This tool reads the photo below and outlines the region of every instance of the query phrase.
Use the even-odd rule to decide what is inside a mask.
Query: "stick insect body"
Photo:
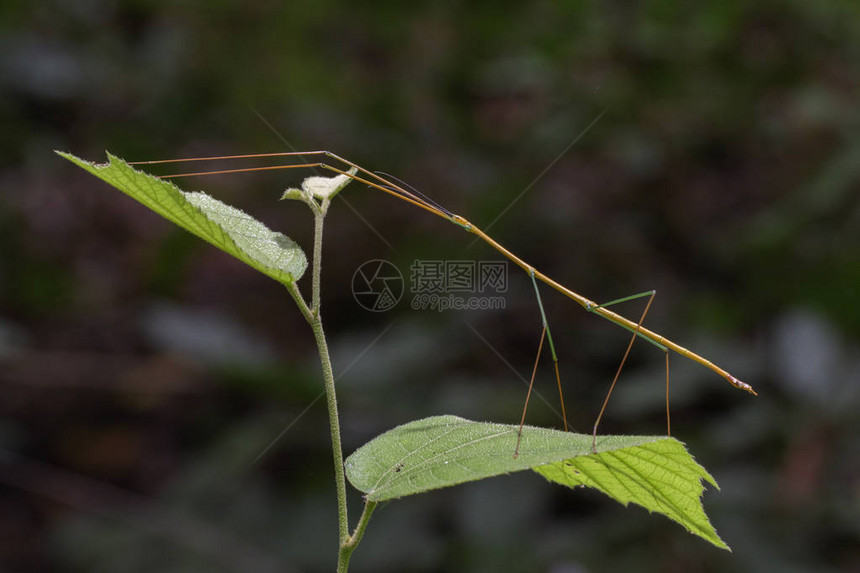
[[[391,181],[394,177],[372,172],[331,152],[321,151],[256,154],[134,162],[133,165],[144,165],[200,161],[286,157],[299,157],[303,163],[187,173],[161,176],[167,178],[273,170],[305,168],[309,169],[320,168],[342,175],[398,198],[444,219],[475,235],[526,272],[534,283],[536,295],[541,312],[543,327],[538,353],[538,358],[546,336],[552,352],[556,375],[558,379],[558,364],[536,282],[540,281],[576,302],[587,311],[597,315],[631,332],[633,336],[621,364],[622,367],[635,337],[640,337],[664,351],[667,357],[667,386],[668,382],[668,351],[672,351],[698,363],[715,372],[735,387],[755,395],[756,391],[748,384],[696,353],[642,326],[643,321],[655,293],[651,291],[600,304],[593,301],[550,278],[517,256],[464,217],[447,210],[415,190],[407,190],[408,185]],[[636,322],[606,308],[617,303],[648,295],[651,297],[641,319]],[[354,173],[323,161],[309,162],[305,157],[320,156],[339,162]],[[620,371],[620,366],[594,426],[594,435]],[[667,393],[667,429],[668,425],[668,397]],[[559,378],[559,392],[561,396],[561,386]],[[566,416],[564,422],[567,429]]]

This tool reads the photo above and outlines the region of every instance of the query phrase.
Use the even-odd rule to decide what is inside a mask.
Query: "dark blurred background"
[[[159,2],[90,0],[65,2],[4,2],[0,8],[0,182],[0,570],[13,572],[332,571],[336,544],[335,498],[320,370],[311,334],[283,287],[175,227],[52,153],[55,148],[103,162],[105,148],[127,160],[322,149],[397,176],[478,225],[550,276],[599,302],[654,288],[659,292],[646,324],[711,359],[760,390],[758,399],[736,390],[708,370],[672,355],[673,431],[723,487],[706,493],[703,504],[732,553],[717,550],[668,520],[585,491],[568,491],[523,473],[389,503],[378,510],[352,562],[354,571],[544,571],[556,573],[619,571],[860,571],[860,185],[860,5],[854,2],[472,2]],[[528,278],[512,266],[503,311],[413,311],[407,295],[393,311],[372,314],[359,306],[351,293],[352,274],[367,259],[391,260],[408,279],[412,260],[502,260],[499,255],[454,225],[354,183],[328,216],[323,269],[323,311],[337,373],[346,454],[397,423],[443,413],[515,423],[540,334],[540,318]],[[627,333],[544,288],[573,426],[588,432],[628,339]],[[184,180],[253,214],[311,249],[311,218],[302,205],[275,200],[310,172],[285,172]],[[641,342],[635,349],[601,428],[606,433],[664,433],[662,354]],[[534,400],[528,422],[559,427],[552,409]],[[551,364],[545,356],[536,384],[555,407]],[[637,319],[644,300],[619,309]],[[354,524],[361,497],[350,490]]]

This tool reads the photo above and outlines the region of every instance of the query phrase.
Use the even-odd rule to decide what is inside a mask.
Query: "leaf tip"
[[[288,188],[282,195],[279,200],[285,200],[289,199],[298,200],[304,200],[305,198],[301,190],[294,188]]]
[[[76,156],[69,152],[55,149],[54,152],[59,156],[67,160],[74,162],[81,161]]]

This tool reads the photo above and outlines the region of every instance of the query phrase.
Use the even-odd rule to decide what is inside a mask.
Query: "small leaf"
[[[333,177],[314,176],[306,178],[302,183],[302,187],[316,198],[326,198],[332,196],[338,192],[350,182],[351,178],[345,175],[341,174]]]
[[[592,436],[529,426],[523,428],[518,458],[513,456],[519,426],[475,422],[452,416],[438,416],[411,422],[388,431],[361,447],[346,460],[347,478],[370,501],[383,501],[512,472],[533,469],[551,481],[572,487],[586,485],[597,489],[624,504],[634,501],[650,511],[662,513],[718,546],[727,548],[708,521],[701,504],[702,478],[716,485],[712,477],[693,460],[682,444],[675,439],[661,436],[602,436],[598,438],[596,454],[592,453]]]
[[[280,233],[272,231],[263,224],[244,212],[215,199],[202,192],[184,192],[172,183],[134,169],[121,159],[108,153],[109,164],[93,164],[67,153],[56,153],[74,163],[122,191],[164,217],[270,277],[284,284],[289,284],[300,279],[307,267],[307,259],[301,248],[291,239]]]
[[[324,199],[331,199],[352,181],[352,176],[358,171],[354,166],[346,174],[342,174],[332,177],[312,176],[307,178],[303,181],[301,190],[293,188],[287,189],[280,199],[297,199],[304,200],[308,197],[321,200]]]

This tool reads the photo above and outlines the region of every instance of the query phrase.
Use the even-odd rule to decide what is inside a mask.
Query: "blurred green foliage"
[[[672,361],[673,430],[723,487],[703,500],[713,523],[735,553],[723,555],[661,519],[519,475],[438,492],[380,508],[352,562],[355,571],[852,571],[860,568],[860,384],[860,196],[858,189],[860,130],[860,6],[856,2],[540,3],[155,2],[8,2],[0,6],[0,389],[0,533],[0,568],[12,571],[324,571],[332,568],[336,525],[325,412],[316,397],[322,389],[310,334],[283,289],[161,220],[52,155],[55,148],[100,161],[105,148],[136,159],[325,148],[370,168],[391,172],[482,227],[549,275],[599,301],[655,288],[660,292],[647,324],[725,366],[762,393],[754,400],[680,358]],[[372,314],[357,305],[349,289],[355,268],[368,259],[387,258],[407,274],[413,260],[497,259],[460,230],[378,193],[351,187],[328,216],[323,310],[339,378],[346,451],[404,421],[441,413],[515,423],[526,389],[485,341],[519,372],[528,372],[540,332],[530,283],[512,268],[504,311],[414,312],[405,301],[390,313]],[[545,297],[569,398],[568,413],[580,430],[590,427],[627,335],[549,292]],[[204,189],[310,246],[310,221],[302,209],[275,200],[305,174],[286,173],[189,181],[186,190]],[[602,427],[605,432],[653,433],[662,430],[662,358],[639,344]],[[209,346],[226,341],[247,352],[223,361]],[[536,404],[529,414],[533,424],[558,425],[554,415]],[[546,364],[538,381],[551,394],[551,370]]]

